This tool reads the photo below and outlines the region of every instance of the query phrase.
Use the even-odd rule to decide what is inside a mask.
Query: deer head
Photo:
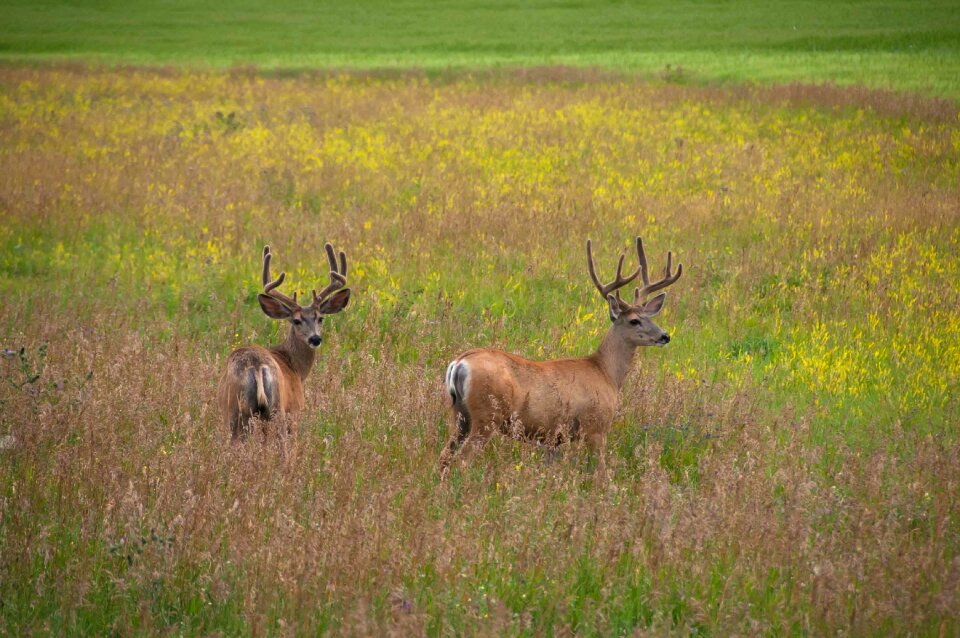
[[[290,334],[313,348],[317,348],[322,342],[321,327],[323,316],[338,313],[348,305],[351,291],[345,287],[347,270],[345,252],[339,252],[339,261],[332,245],[328,242],[325,246],[330,272],[330,283],[318,294],[314,289],[312,303],[302,307],[297,301],[296,291],[292,298],[276,290],[285,280],[285,272],[281,272],[277,279],[271,280],[270,270],[271,254],[269,246],[265,246],[263,252],[263,269],[262,274],[263,292],[257,295],[262,311],[270,318],[289,321],[291,325]]]
[[[625,278],[622,273],[625,255],[621,253],[614,280],[606,284],[600,282],[597,275],[592,254],[591,242],[588,238],[586,248],[589,273],[594,284],[609,305],[609,314],[614,330],[618,331],[628,343],[634,346],[655,345],[664,347],[670,340],[669,334],[653,322],[653,318],[662,308],[667,293],[662,293],[648,300],[647,296],[676,282],[682,274],[682,264],[678,264],[676,273],[672,274],[672,253],[668,252],[665,274],[663,278],[653,283],[649,282],[648,269],[641,237],[636,237],[636,247],[639,263],[636,270]],[[620,297],[619,289],[636,279],[639,274],[642,278],[643,286],[635,289],[633,303],[628,303]]]

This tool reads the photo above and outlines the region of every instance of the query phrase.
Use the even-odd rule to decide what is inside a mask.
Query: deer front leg
[[[296,453],[295,438],[299,428],[300,411],[277,414],[276,434],[280,451],[283,458],[288,462],[294,458]]]
[[[269,418],[261,420],[264,443],[271,435],[281,442],[296,434],[299,420],[299,413],[279,409],[271,414]]]
[[[585,442],[591,454],[597,457],[597,464],[595,472],[595,478],[599,484],[606,484],[608,480],[608,473],[605,459],[606,433],[602,432],[595,432],[585,436]]]

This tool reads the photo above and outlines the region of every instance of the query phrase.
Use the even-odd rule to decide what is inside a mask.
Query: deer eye
[[[301,325],[302,321],[299,319],[294,319],[293,322],[294,325]]]
[[[638,326],[643,322],[639,319],[633,319],[629,321],[630,325]]]

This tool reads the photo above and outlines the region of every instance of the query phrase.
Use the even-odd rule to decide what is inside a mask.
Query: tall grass
[[[367,634],[896,633],[952,634],[960,630],[958,383],[960,379],[960,191],[960,126],[951,105],[854,90],[723,90],[617,82],[584,74],[545,73],[520,76],[316,75],[276,80],[252,74],[8,69],[0,70],[0,349],[0,630],[6,633]],[[533,357],[578,356],[597,346],[608,321],[585,272],[583,242],[589,235],[608,259],[639,232],[652,255],[673,248],[686,266],[660,323],[674,335],[669,348],[643,352],[627,385],[610,443],[611,484],[599,488],[576,446],[555,459],[505,437],[442,485],[435,468],[450,420],[440,381],[448,358],[471,346],[496,346]],[[268,241],[297,289],[308,290],[322,274],[326,238],[348,249],[355,303],[329,322],[298,438],[233,444],[215,412],[214,387],[226,353],[238,344],[276,340],[280,330],[256,308],[259,249]]]

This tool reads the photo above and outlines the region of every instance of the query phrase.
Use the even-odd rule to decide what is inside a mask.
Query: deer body
[[[676,275],[671,275],[669,258],[665,278],[653,284],[649,284],[641,240],[636,238],[640,265],[634,275],[622,277],[623,255],[620,259],[616,280],[605,286],[600,284],[595,274],[589,240],[587,246],[589,271],[594,282],[609,304],[612,325],[597,351],[588,357],[537,362],[494,349],[472,349],[458,356],[447,368],[446,388],[451,397],[454,420],[450,439],[440,458],[441,475],[445,476],[456,454],[462,447],[465,461],[479,452],[495,431],[518,434],[529,440],[554,445],[570,440],[582,440],[598,455],[600,473],[605,474],[604,450],[607,434],[615,416],[622,386],[631,369],[637,346],[666,345],[671,338],[649,318],[660,312],[665,296],[664,292],[648,302],[640,303],[643,296],[673,283],[683,271],[679,265]],[[633,305],[610,293],[633,279],[642,272],[645,286],[637,289]]]
[[[286,319],[291,323],[284,343],[269,348],[253,345],[239,348],[231,353],[218,386],[217,398],[223,419],[235,440],[244,437],[249,431],[250,418],[257,417],[264,423],[276,418],[286,422],[288,433],[294,431],[298,414],[303,409],[305,400],[304,383],[312,368],[316,357],[316,349],[322,342],[320,330],[324,315],[340,312],[349,302],[350,290],[345,288],[331,295],[333,291],[346,283],[346,258],[341,251],[339,265],[331,245],[327,244],[326,249],[331,269],[331,284],[318,296],[314,290],[313,304],[301,307],[296,301],[296,295],[291,298],[275,290],[283,281],[285,272],[271,283],[269,274],[270,250],[265,246],[263,273],[264,292],[257,297],[265,314],[274,319]]]
[[[275,416],[282,418],[295,415],[302,410],[304,403],[304,382],[313,362],[312,352],[308,363],[295,367],[291,362],[291,354],[282,344],[270,349],[258,346],[248,346],[237,349],[228,357],[226,369],[218,385],[218,401],[223,408],[224,419],[234,438],[242,436],[248,429],[249,420],[253,415],[265,421]],[[305,369],[305,374],[298,373],[297,368]],[[293,426],[292,420],[288,427],[292,432]]]
[[[448,388],[460,418],[467,419],[478,428],[476,436],[485,428],[491,433],[495,429],[506,430],[515,425],[520,427],[527,438],[540,441],[556,440],[567,435],[572,438],[584,437],[605,421],[612,418],[619,388],[593,357],[537,362],[497,350],[474,349],[461,355],[449,365],[453,383],[448,382]]]

